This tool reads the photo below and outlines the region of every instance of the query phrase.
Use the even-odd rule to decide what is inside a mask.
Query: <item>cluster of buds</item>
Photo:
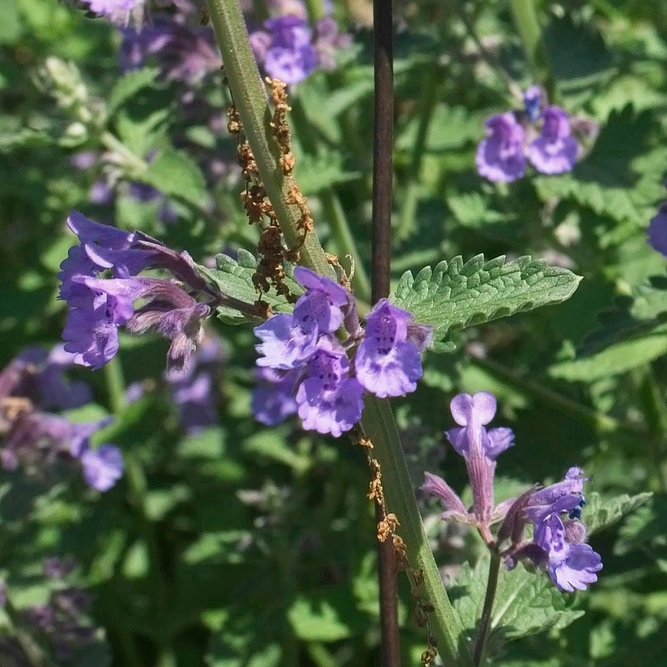
[[[587,479],[579,467],[570,468],[562,481],[544,488],[535,485],[519,496],[495,505],[493,484],[497,456],[514,444],[514,435],[510,428],[486,429],[496,413],[496,399],[491,393],[481,392],[474,395],[458,394],[451,402],[451,413],[458,426],[445,432],[455,450],[465,459],[473,495],[473,505],[469,510],[452,488],[440,477],[426,472],[422,490],[441,499],[447,509],[442,515],[443,520],[464,522],[475,526],[490,549],[504,558],[505,567],[512,569],[520,559],[530,560],[534,565],[547,570],[552,580],[560,590],[571,592],[575,589],[583,590],[597,579],[597,573],[602,567],[601,558],[586,542],[587,534],[586,527],[581,521],[581,509],[585,503],[582,486]],[[533,539],[526,539],[526,528],[533,525]],[[495,537],[491,531],[494,524],[500,524]]]

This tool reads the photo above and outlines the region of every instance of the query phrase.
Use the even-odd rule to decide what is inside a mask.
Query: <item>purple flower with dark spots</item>
[[[86,482],[90,487],[102,492],[109,491],[123,475],[123,462],[122,455],[119,449],[113,445],[105,444],[93,450],[88,448],[82,453],[80,457]]]
[[[524,129],[511,112],[491,116],[486,122],[486,129],[487,137],[479,144],[476,155],[476,162],[479,173],[490,181],[499,182],[510,182],[522,177],[525,170],[526,161],[523,150]]]
[[[251,405],[252,411],[256,419],[264,425],[271,426],[281,423],[288,417],[297,413],[297,405],[295,397],[297,383],[301,375],[300,370],[279,371],[268,368],[257,368],[255,375],[261,383],[252,390]]]
[[[355,360],[356,375],[359,381],[366,389],[380,398],[404,395],[415,390],[417,381],[423,374],[419,349],[413,342],[408,341],[408,325],[414,320],[411,314],[393,305],[386,299],[381,299],[368,316],[364,339],[358,348]]]
[[[576,161],[578,152],[578,145],[576,141],[571,135],[570,121],[567,112],[558,106],[549,106],[543,110],[543,123],[541,135],[531,142],[527,150],[527,156],[538,171],[548,174],[558,174],[571,171]]]
[[[307,362],[304,379],[297,390],[296,399],[298,413],[302,420],[305,429],[339,437],[342,433],[350,430],[360,420],[363,407],[362,395],[364,389],[356,379],[349,376],[350,366],[344,351],[338,345],[323,337],[317,350]]]

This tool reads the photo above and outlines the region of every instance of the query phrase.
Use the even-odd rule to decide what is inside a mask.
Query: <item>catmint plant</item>
[[[422,490],[441,499],[445,507],[442,520],[466,523],[476,526],[488,548],[502,557],[507,569],[514,568],[518,560],[525,559],[546,570],[554,583],[561,590],[571,592],[575,589],[585,590],[589,584],[597,581],[597,573],[602,567],[601,558],[586,542],[586,526],[581,521],[581,508],[586,504],[582,486],[588,480],[580,468],[572,467],[566,472],[564,480],[543,488],[537,484],[519,496],[494,505],[494,474],[498,455],[515,444],[512,429],[502,427],[490,429],[485,428],[493,419],[497,409],[495,397],[486,391],[472,395],[460,394],[451,400],[451,410],[454,420],[459,426],[445,432],[450,443],[465,460],[473,496],[473,504],[470,511],[443,478],[427,472]],[[533,528],[532,538],[527,539],[525,533],[528,526]],[[496,535],[491,531],[494,525],[499,526]]]

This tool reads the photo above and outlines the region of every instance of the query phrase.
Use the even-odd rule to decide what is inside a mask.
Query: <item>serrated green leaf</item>
[[[585,612],[568,609],[569,599],[558,591],[545,572],[530,572],[521,564],[509,572],[501,567],[491,623],[490,645],[497,651],[501,643],[553,629],[562,629],[581,616]],[[487,552],[472,569],[467,562],[450,588],[450,594],[466,634],[472,638],[478,625],[485,597],[489,564],[489,556]]]
[[[141,90],[152,85],[157,78],[159,71],[157,68],[142,68],[142,69],[131,71],[120,78],[115,84],[111,90],[107,101],[109,113],[112,116],[124,103],[135,95]]]
[[[258,299],[259,295],[251,279],[257,267],[257,260],[250,252],[240,249],[235,260],[227,255],[221,254],[216,256],[217,269],[209,269],[202,266],[198,267],[201,272],[216,284],[219,289],[225,294],[248,304],[252,304]],[[277,293],[274,288],[262,295],[262,299],[270,305],[274,312],[291,312],[293,306],[286,297]],[[228,324],[242,324],[250,321],[246,315],[226,306],[219,306],[216,310],[217,315],[220,320]],[[299,284],[288,277],[285,281],[291,292],[298,295],[304,292]]]
[[[159,152],[146,171],[140,176],[139,180],[153,186],[165,194],[180,199],[197,206],[202,206],[206,198],[206,185],[204,176],[197,164],[186,154],[171,148],[168,148]]]
[[[580,278],[567,269],[548,266],[545,260],[533,260],[527,255],[509,263],[501,256],[486,262],[482,254],[464,263],[460,256],[451,260],[441,262],[433,269],[425,267],[414,278],[411,272],[405,272],[390,299],[397,305],[411,312],[419,323],[433,325],[435,342],[445,340],[452,331],[549,304],[562,302],[571,296],[577,288]]]
[[[589,535],[613,524],[643,505],[651,499],[653,493],[642,493],[632,496],[626,494],[608,499],[604,499],[596,492],[586,495],[587,504],[584,510],[584,520],[588,529]]]

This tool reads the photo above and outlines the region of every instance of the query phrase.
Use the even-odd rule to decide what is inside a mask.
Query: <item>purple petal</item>
[[[479,173],[491,181],[500,182],[510,182],[520,178],[524,175],[526,161],[523,152],[524,131],[511,112],[495,115],[486,121],[487,137],[479,145],[476,155],[476,163]]]
[[[103,445],[95,450],[88,450],[81,455],[81,460],[83,467],[84,477],[88,485],[97,490],[104,492],[113,487],[118,480],[122,477],[123,471],[123,461],[121,453],[119,449],[113,445]]]

